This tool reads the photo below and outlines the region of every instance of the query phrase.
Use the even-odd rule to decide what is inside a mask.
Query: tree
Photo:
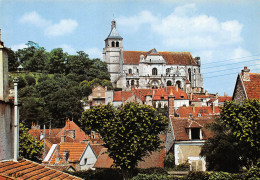
[[[28,128],[27,128],[22,124],[20,122],[19,135],[20,135],[19,140],[19,156],[29,159],[33,161],[39,161],[42,157],[42,152],[43,144],[39,141],[35,140],[28,132]]]
[[[215,133],[214,137],[207,140],[205,144],[202,148],[201,155],[206,157],[207,165],[209,170],[216,170],[227,171],[231,172],[238,171],[241,167],[245,167],[248,169],[257,164],[260,157],[260,104],[259,100],[253,99],[255,100],[246,100],[239,104],[232,101],[226,102],[225,103],[220,114],[220,117],[209,128]]]
[[[135,102],[131,102],[133,103],[128,103],[116,109],[110,104],[106,105],[102,105],[96,106],[91,109],[85,111],[82,116],[81,120],[81,124],[83,128],[87,131],[91,129],[97,132],[101,135],[104,142],[105,142],[104,146],[108,148],[109,156],[113,159],[116,166],[121,168],[123,173],[124,178],[126,179],[132,176],[132,170],[136,167],[138,162],[142,160],[148,153],[154,151],[159,148],[161,142],[158,136],[159,133],[165,130],[168,121],[162,114],[157,112],[153,107],[145,105],[140,105]]]
[[[49,65],[49,72],[52,73],[61,73],[61,74],[65,72],[65,68],[66,64],[67,53],[63,53],[63,49],[61,48],[55,48],[57,49],[53,49],[50,53],[48,67]]]

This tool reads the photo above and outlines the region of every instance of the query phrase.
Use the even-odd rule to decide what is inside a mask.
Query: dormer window
[[[191,113],[189,113],[189,117],[193,117],[193,114]]]
[[[116,42],[112,41],[112,47],[115,47],[115,43]]]
[[[198,117],[201,117],[201,115],[202,114],[198,113]]]
[[[202,138],[202,132],[201,128],[190,128],[189,131],[189,139],[192,140],[201,140]]]
[[[116,47],[119,47],[119,42],[117,40],[116,45]]]
[[[181,99],[184,99],[184,96],[181,96]]]

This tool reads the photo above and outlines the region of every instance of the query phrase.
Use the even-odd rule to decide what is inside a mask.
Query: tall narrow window
[[[171,86],[172,84],[173,83],[169,80],[168,82],[167,80],[167,86]]]
[[[188,76],[190,83],[191,81],[191,69],[189,67],[188,72]]]
[[[157,68],[153,68],[152,71],[152,75],[157,75]]]
[[[134,86],[134,80],[131,81],[131,86]]]
[[[112,41],[112,47],[115,47],[115,43],[116,42]]]
[[[177,84],[179,89],[181,89],[181,81],[177,81],[176,84]]]
[[[129,74],[132,74],[132,69],[129,69]]]
[[[117,40],[116,45],[116,47],[119,47],[119,42]]]

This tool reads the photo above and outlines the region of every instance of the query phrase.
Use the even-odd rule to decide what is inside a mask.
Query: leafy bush
[[[258,179],[256,180],[260,180],[260,168],[258,167],[254,167],[252,168],[246,173],[245,174],[245,179],[253,180]]]
[[[138,173],[143,174],[156,174],[167,175],[168,174],[166,170],[163,168],[147,168],[145,169],[137,169],[135,174],[140,174]]]
[[[188,180],[208,180],[210,175],[209,174],[208,172],[198,171],[190,171],[186,178]]]
[[[232,174],[228,173],[229,172],[225,172],[219,171],[221,172],[214,172],[210,174],[209,179],[210,180],[232,180]]]
[[[155,174],[138,174],[138,175],[132,178],[132,180],[169,180],[168,176],[167,175]]]
[[[80,171],[72,172],[68,172],[67,170],[67,173],[74,175],[83,179],[92,180],[122,180],[123,178],[121,174],[121,173],[120,169],[98,169],[94,170]]]
[[[170,170],[174,171],[189,171],[190,169],[190,165],[187,160],[186,162],[179,165],[174,166],[173,169]]]
[[[171,168],[175,167],[175,158],[173,153],[170,153],[165,156],[164,164],[165,168]]]
[[[35,85],[36,83],[36,82],[35,78],[31,75],[26,75],[25,77],[26,81],[29,86],[31,85]]]

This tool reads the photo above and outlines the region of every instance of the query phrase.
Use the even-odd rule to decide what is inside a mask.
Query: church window
[[[132,74],[132,69],[129,69],[129,74]]]
[[[188,72],[188,76],[190,83],[191,81],[191,69],[189,67]]]
[[[127,81],[127,86],[129,86],[129,81]]]
[[[137,80],[137,82],[136,83],[138,87],[139,85],[139,80]]]
[[[178,81],[176,83],[179,89],[181,89],[181,83],[182,82]]]
[[[167,80],[167,86],[171,86],[172,84],[173,83],[169,80],[168,82]]]
[[[115,47],[115,43],[116,42],[112,41],[112,47]]]
[[[131,85],[134,86],[134,80],[131,80]]]
[[[157,75],[157,68],[153,68],[152,71],[152,75]]]
[[[116,45],[116,47],[119,47],[119,42],[117,40]]]

